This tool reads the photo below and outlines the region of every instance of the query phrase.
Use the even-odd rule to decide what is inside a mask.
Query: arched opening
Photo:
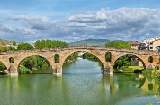
[[[0,74],[5,74],[5,70],[7,70],[7,68],[0,60]],[[6,71],[6,73],[7,73],[7,72]]]
[[[50,62],[45,58],[41,56],[37,55],[31,55],[33,56],[29,56],[23,59],[20,63],[18,67],[18,72],[21,74],[31,74],[29,73],[39,74],[52,73],[52,71],[50,67]]]
[[[149,63],[153,63],[153,57],[151,56],[149,56],[148,61]]]
[[[132,72],[136,71],[136,73],[140,73],[142,71],[140,70],[146,69],[146,65],[144,63],[138,56],[130,54],[125,54],[127,55],[124,55],[118,58],[115,62],[113,67],[115,72]]]
[[[82,74],[97,73],[102,73],[103,65],[100,60],[99,58],[92,54],[88,52],[84,51],[76,51],[78,52],[74,52],[69,55],[65,60],[62,67],[62,73],[66,74],[70,73],[69,74],[71,73],[72,75],[73,73],[76,74]]]
[[[14,58],[12,57],[10,57],[9,60],[10,63],[14,63]]]
[[[105,57],[105,61],[107,62],[111,62],[112,56],[111,52],[106,52]]]
[[[59,54],[55,54],[54,57],[54,59],[55,63],[59,63],[60,58],[59,60]]]

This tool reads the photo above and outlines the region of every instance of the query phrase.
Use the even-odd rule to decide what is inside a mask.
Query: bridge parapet
[[[9,52],[0,52],[0,55],[8,55],[12,54],[25,53],[31,53],[46,52],[55,52],[67,50],[79,49],[83,49],[98,50],[104,50],[108,52],[110,51],[121,52],[126,52],[138,54],[142,54],[153,55],[158,55],[158,52],[154,51],[150,51],[146,50],[147,51],[141,50],[136,50],[130,49],[132,50],[125,49],[121,49],[113,48],[105,47],[99,46],[101,47],[97,46],[69,46],[71,47],[61,48],[54,48],[46,49],[36,50],[38,49],[34,50],[24,50]]]

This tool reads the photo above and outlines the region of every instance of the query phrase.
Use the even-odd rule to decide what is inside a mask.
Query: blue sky
[[[1,0],[0,5],[0,38],[11,40],[22,41],[33,42],[38,39],[53,39],[63,40],[69,42],[90,38],[103,38],[111,40],[136,40],[141,41],[146,38],[160,36],[160,0]]]

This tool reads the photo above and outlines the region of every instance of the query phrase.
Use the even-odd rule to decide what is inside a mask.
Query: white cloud
[[[91,11],[73,14],[69,16],[66,20],[57,20],[49,18],[45,16],[37,16],[19,15],[15,15],[6,20],[6,22],[0,24],[0,37],[10,39],[11,36],[14,40],[23,41],[29,41],[39,39],[48,39],[46,38],[55,39],[59,39],[68,41],[79,40],[87,38],[104,38],[112,40],[143,40],[144,37],[149,37],[148,35],[152,36],[150,37],[155,37],[160,34],[160,23],[159,19],[160,15],[160,9],[137,8],[136,8],[119,8],[121,9],[114,10],[106,9],[102,9],[98,11]],[[18,38],[16,37],[19,36]]]

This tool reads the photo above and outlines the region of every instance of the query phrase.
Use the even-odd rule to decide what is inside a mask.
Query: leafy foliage
[[[53,48],[63,48],[68,47],[68,44],[67,43],[63,41],[54,40],[50,40],[46,39],[48,40],[38,40],[36,41],[34,46],[35,46],[36,49],[39,49],[50,48],[48,49]]]
[[[13,41],[13,45],[16,46],[17,45],[15,41]]]
[[[131,49],[131,47],[129,43],[128,42],[118,41],[111,41],[107,43],[106,42],[105,47],[121,48],[130,49]]]
[[[41,57],[37,55],[33,55],[33,56],[28,57],[24,59],[21,63],[21,65],[22,65],[31,70],[35,70],[42,67],[47,66],[49,65],[47,60],[42,57]]]
[[[105,58],[106,62],[111,62],[111,56],[112,56],[110,52],[108,52],[105,54]]]
[[[54,57],[55,63],[59,63],[59,54],[55,54]]]
[[[9,57],[9,62],[12,63],[14,63],[14,58],[12,56],[10,59]]]
[[[95,56],[94,55],[87,52],[85,54],[85,58],[88,59],[94,60],[95,61],[99,61],[99,59]]]
[[[11,51],[15,51],[16,49],[15,48],[10,46],[11,47],[0,47],[0,52],[4,52]]]
[[[20,66],[22,67],[19,67],[19,73],[21,74],[25,74],[28,73],[26,74],[32,73],[32,70],[29,69],[24,66]]]
[[[6,66],[1,62],[0,63],[0,71],[6,70]]]
[[[33,46],[31,44],[27,43],[22,43],[18,45],[17,50],[32,50],[33,48]]]
[[[131,66],[131,61],[130,63],[131,55],[128,54],[128,55],[123,56],[118,59],[115,63],[113,67],[116,69],[119,69],[123,66],[128,66],[126,67]]]
[[[67,63],[72,62],[76,60],[78,56],[78,52],[74,52],[74,53],[67,57],[68,58],[64,61]]]

